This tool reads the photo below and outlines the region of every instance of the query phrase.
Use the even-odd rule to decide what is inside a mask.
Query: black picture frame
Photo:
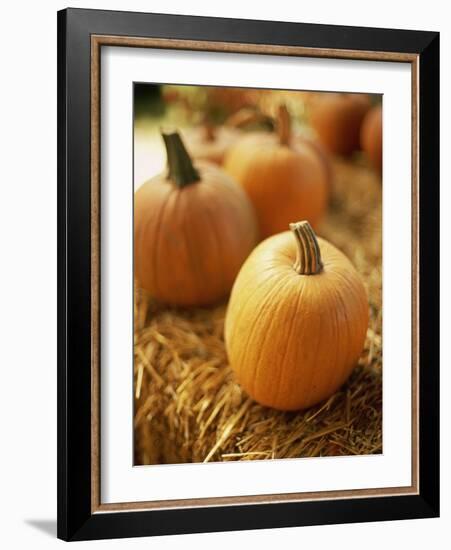
[[[431,32],[336,26],[76,9],[58,11],[58,537],[65,540],[78,540],[281,527],[435,517],[439,515],[439,33]],[[390,52],[413,54],[418,57],[419,143],[418,155],[419,169],[419,318],[419,491],[417,495],[394,496],[188,508],[161,509],[96,513],[92,511],[91,368],[91,95],[91,35],[146,37],[166,39],[291,46],[345,51]]]

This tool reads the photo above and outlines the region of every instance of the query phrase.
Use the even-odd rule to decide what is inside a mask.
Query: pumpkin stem
[[[208,112],[207,110],[203,115],[202,117],[201,124],[203,128],[204,137],[205,141],[210,142],[214,141],[214,140],[216,136],[216,131]]]
[[[319,273],[323,267],[320,250],[315,233],[307,220],[295,223],[291,223],[290,227],[297,241],[297,253],[295,262],[292,267],[301,275],[313,275]]]
[[[204,130],[204,135],[205,139],[207,142],[211,142],[215,140],[216,136],[216,132],[214,127],[211,123],[206,121],[203,126]]]
[[[283,145],[289,145],[291,138],[291,120],[289,112],[285,104],[281,104],[278,108],[277,119],[277,131],[279,138],[280,143]]]
[[[165,144],[167,155],[167,161],[168,169],[167,178],[175,183],[180,189],[188,185],[194,183],[200,180],[200,176],[198,172],[194,167],[191,159],[178,132],[174,131],[169,133],[162,132],[162,136]]]

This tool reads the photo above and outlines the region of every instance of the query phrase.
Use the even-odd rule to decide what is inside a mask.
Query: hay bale
[[[335,244],[348,255],[362,276],[368,291],[370,303],[370,320],[365,346],[356,368],[345,385],[325,402],[304,411],[285,413],[260,406],[247,397],[235,380],[227,361],[223,337],[223,328],[226,303],[210,309],[184,310],[160,306],[142,291],[137,289],[135,304],[135,464],[150,464],[267,459],[380,453],[382,448],[382,343],[381,186],[377,176],[361,162],[352,163],[335,160],[335,183],[330,212],[318,233]]]

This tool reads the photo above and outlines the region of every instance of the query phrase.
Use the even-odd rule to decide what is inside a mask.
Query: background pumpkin
[[[257,224],[251,204],[242,189],[223,172],[212,164],[199,162],[194,167],[178,133],[163,134],[167,151],[168,163],[168,173],[159,175],[144,183],[135,194],[134,217],[134,259],[135,275],[139,285],[160,301],[177,305],[204,305],[214,303],[229,292],[240,267],[257,241]]]
[[[367,113],[363,122],[361,130],[361,145],[369,160],[375,169],[382,173],[382,134],[382,105],[376,105]]]
[[[225,324],[225,339],[229,360],[238,380],[249,395],[261,404],[283,410],[295,410],[311,406],[333,394],[345,381],[355,366],[364,345],[369,315],[366,292],[359,276],[347,257],[326,240],[317,239],[307,221],[291,225],[292,230],[274,236],[261,243],[248,258],[235,281],[228,307]]]
[[[221,166],[226,155],[237,139],[243,135],[243,128],[252,128],[252,125],[268,123],[268,118],[254,109],[244,108],[236,112],[225,120],[224,124],[215,124],[210,120],[208,116],[204,116],[204,120],[203,124],[188,129],[183,132],[183,136],[190,155],[194,160],[204,160],[212,162]]]
[[[364,94],[334,93],[324,93],[316,95],[309,105],[309,119],[321,142],[330,152],[347,156],[360,147],[360,130],[362,122],[371,105],[369,97]]]
[[[298,135],[293,137],[294,141],[311,148],[314,153],[320,160],[323,166],[325,172],[327,185],[329,192],[332,191],[334,184],[334,172],[330,155],[319,141],[303,135]]]
[[[245,136],[237,141],[226,156],[223,168],[237,181],[242,185],[252,202],[256,211],[261,236],[266,237],[285,230],[291,220],[301,218],[306,219],[314,226],[318,223],[326,210],[328,195],[328,175],[322,160],[313,147],[300,139],[292,138],[289,115],[285,108],[281,108],[279,112],[277,135],[258,131]]]
[[[227,152],[240,135],[239,130],[226,126],[222,126],[214,127],[210,125],[204,125],[186,130],[183,134],[189,153],[194,160],[205,160],[214,163],[218,165],[222,165],[225,156]]]

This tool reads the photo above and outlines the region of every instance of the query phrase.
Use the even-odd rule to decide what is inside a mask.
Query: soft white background
[[[65,7],[66,3],[50,0],[45,3],[22,2],[5,4],[2,8],[0,114],[0,231],[1,239],[0,332],[1,336],[0,419],[1,425],[0,482],[0,542],[4,548],[52,548],[63,543],[55,539],[56,495],[56,10]],[[280,0],[275,3],[229,1],[222,6],[210,1],[155,0],[151,2],[119,1],[73,2],[72,6],[266,19],[437,30],[442,32],[442,107],[442,281],[450,281],[451,220],[448,212],[450,204],[450,107],[451,28],[446,3],[438,0],[402,2],[379,0],[370,4],[358,1],[302,3]],[[313,546],[351,549],[392,547],[401,544],[410,548],[444,547],[444,539],[450,537],[451,506],[449,464],[451,459],[450,430],[451,407],[448,392],[451,380],[449,369],[451,358],[449,350],[442,348],[442,515],[442,519],[371,524],[349,525],[167,537],[149,539],[84,543],[83,547],[145,548],[168,549],[184,547],[191,549],[257,547],[261,548]],[[448,341],[451,328],[449,316],[450,295],[449,283],[441,285],[442,339]]]

